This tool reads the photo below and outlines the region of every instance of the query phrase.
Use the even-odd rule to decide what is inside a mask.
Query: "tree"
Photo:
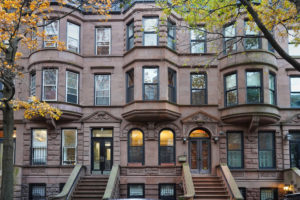
[[[180,14],[187,23],[192,27],[196,28],[198,24],[205,24],[206,31],[211,34],[215,34],[219,36],[218,38],[225,38],[225,36],[221,30],[227,25],[233,22],[241,16],[248,15],[249,21],[255,22],[256,26],[251,26],[252,30],[258,29],[262,32],[264,36],[278,53],[278,54],[293,66],[296,70],[300,71],[300,63],[283,49],[275,39],[272,34],[273,30],[277,32],[279,37],[285,37],[289,34],[288,29],[293,29],[294,44],[300,44],[300,30],[299,26],[300,18],[300,0],[237,0],[235,1],[229,0],[162,0],[157,4],[163,8],[165,14],[168,16],[173,12]],[[236,42],[240,40],[245,36],[236,34],[235,39]]]
[[[40,102],[36,97],[30,97],[29,101],[14,100],[15,92],[15,78],[24,76],[18,66],[18,59],[22,56],[22,52],[18,52],[18,48],[22,46],[31,50],[36,48],[38,43],[36,38],[40,38],[47,40],[48,44],[57,44],[58,49],[63,49],[64,45],[61,41],[60,43],[55,36],[47,35],[43,29],[46,26],[70,14],[75,11],[85,12],[102,15],[102,19],[108,16],[112,4],[112,0],[58,0],[54,1],[50,0],[1,0],[0,4],[0,81],[4,87],[2,91],[3,97],[0,101],[0,108],[3,113],[3,124],[4,138],[2,178],[1,191],[1,200],[9,200],[13,199],[13,142],[14,120],[14,110],[25,109],[24,117],[28,119],[38,116],[53,118],[57,120],[62,113],[57,109],[44,102]],[[54,9],[61,9],[66,5],[72,8],[70,12],[63,14],[56,14]]]

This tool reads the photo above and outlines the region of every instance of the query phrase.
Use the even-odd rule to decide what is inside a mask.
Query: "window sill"
[[[128,163],[127,166],[131,167],[142,166],[144,165],[141,163]]]
[[[162,163],[159,165],[164,166],[175,166],[175,163]]]

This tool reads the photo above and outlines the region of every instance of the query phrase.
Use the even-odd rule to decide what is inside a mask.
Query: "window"
[[[243,134],[240,132],[231,132],[227,133],[227,157],[228,167],[231,168],[243,168]]]
[[[246,49],[259,49],[260,47],[260,39],[258,38],[259,34],[259,30],[258,32],[256,25],[253,23],[255,22],[245,21],[245,30],[244,47]]]
[[[175,163],[175,139],[173,131],[169,130],[163,130],[160,132],[159,145],[159,164],[166,163]]]
[[[76,164],[77,146],[77,130],[75,129],[63,129],[62,132],[62,164],[65,165],[74,165]]]
[[[45,24],[47,24],[44,28],[46,37],[45,36],[44,43],[44,47],[57,47],[57,42],[56,42],[59,38],[59,21],[55,20],[57,21],[50,22],[52,21],[45,21]],[[48,24],[49,22],[51,24]]]
[[[46,200],[46,184],[40,183],[32,183],[34,184],[30,184],[29,187],[30,192],[29,193],[29,200]]]
[[[291,107],[300,107],[300,77],[290,77],[290,89],[291,93],[290,95]]]
[[[80,41],[80,26],[72,23],[70,22],[68,22],[67,25],[67,49],[73,52],[78,53],[79,53]]]
[[[276,105],[276,78],[275,74],[274,74],[270,72],[269,75],[269,100],[270,104]]]
[[[57,71],[59,70],[55,69],[46,69],[44,70],[43,71],[43,100],[52,101],[56,101],[57,99],[57,76],[58,78]]]
[[[258,146],[259,150],[259,168],[274,168],[275,166],[275,147],[274,142],[275,138],[274,137],[274,133],[270,132],[261,132],[257,135],[259,135],[259,142]]]
[[[47,130],[45,129],[33,129],[32,134],[32,165],[45,165],[47,161]]]
[[[288,45],[289,55],[294,56],[300,56],[300,45],[297,45],[299,44],[295,41],[295,37],[296,39],[298,35],[294,30],[289,30],[288,33]]]
[[[158,68],[143,68],[143,99],[146,100],[158,100],[159,98],[159,75]]]
[[[206,51],[206,32],[204,27],[198,27],[197,29],[193,29],[190,31],[191,53],[205,53]]]
[[[110,105],[110,75],[95,75],[95,105]]]
[[[278,200],[278,193],[277,188],[261,188],[260,191],[260,200]]]
[[[137,129],[134,129],[129,132],[129,141],[128,146],[129,144],[128,151],[128,162],[131,163],[140,163],[144,164],[144,140],[142,131],[141,131]]]
[[[144,198],[145,194],[144,196],[144,186],[145,188],[144,184],[128,184],[128,198]]]
[[[170,21],[168,21],[167,26],[167,46],[172,49],[175,50],[176,46],[176,24]]]
[[[261,103],[263,102],[262,87],[262,82],[261,71],[248,71],[246,72],[247,86],[247,103]]]
[[[143,18],[143,45],[146,46],[157,46],[158,44],[158,18],[156,17],[154,18]]]
[[[194,105],[206,104],[207,102],[207,96],[206,98],[207,92],[207,85],[206,74],[191,74],[191,104]]]
[[[172,70],[173,69],[168,69],[168,98],[170,102],[176,103],[176,71]]]
[[[231,73],[233,74],[226,75],[224,79],[225,85],[225,106],[232,106],[238,104],[238,100],[237,83],[237,74],[235,73]]]
[[[103,28],[96,28],[96,55],[109,55],[111,52],[111,28],[105,27],[101,27]]]
[[[235,25],[233,24],[230,25],[224,28],[224,50],[225,54],[230,53],[234,51],[236,51],[237,47],[236,42],[236,32]]]
[[[295,167],[300,168],[300,134],[299,130],[292,130],[294,131],[290,131],[289,134],[292,137],[289,140],[290,160],[290,168],[291,168]]]
[[[66,71],[66,101],[70,103],[74,103],[77,104],[78,102],[78,77],[79,77],[78,73],[75,73],[70,71]]]
[[[174,184],[159,184],[159,199],[166,200],[176,200],[176,185]]]
[[[134,99],[134,71],[133,69],[129,71],[126,74],[126,88],[127,86],[126,95],[126,101],[127,103],[133,101]]]
[[[244,199],[245,200],[246,200],[247,195],[246,194],[246,188],[239,188],[239,190],[241,194]]]
[[[34,72],[35,73],[31,73],[30,76],[30,96],[36,96],[36,73]]]
[[[127,50],[131,50],[129,49],[133,48],[134,44],[134,21],[130,22],[127,26]]]

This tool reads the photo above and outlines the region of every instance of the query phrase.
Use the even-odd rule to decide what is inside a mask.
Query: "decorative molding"
[[[109,123],[121,123],[122,120],[105,111],[97,111],[91,114],[86,117],[84,117],[79,121],[81,122],[90,123]]]
[[[287,124],[296,124],[300,125],[300,113],[293,115],[292,117],[288,119],[284,122],[282,123]]]
[[[182,123],[196,123],[200,126],[201,126],[206,123],[218,123],[220,122],[219,119],[203,111],[199,111],[197,112],[192,114],[186,117],[181,120]]]

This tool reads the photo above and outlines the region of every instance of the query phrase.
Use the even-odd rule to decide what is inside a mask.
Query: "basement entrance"
[[[209,134],[205,131],[201,129],[196,129],[190,133],[189,140],[189,162],[192,174],[193,173],[198,173],[205,174],[210,173],[210,138]]]
[[[112,167],[113,161],[113,153],[112,155],[113,149],[113,144],[112,129],[106,129],[100,128],[102,129],[93,129],[92,132],[92,140],[91,138],[92,146],[92,151],[91,153],[92,157],[91,161],[92,169],[92,174],[109,174]]]

